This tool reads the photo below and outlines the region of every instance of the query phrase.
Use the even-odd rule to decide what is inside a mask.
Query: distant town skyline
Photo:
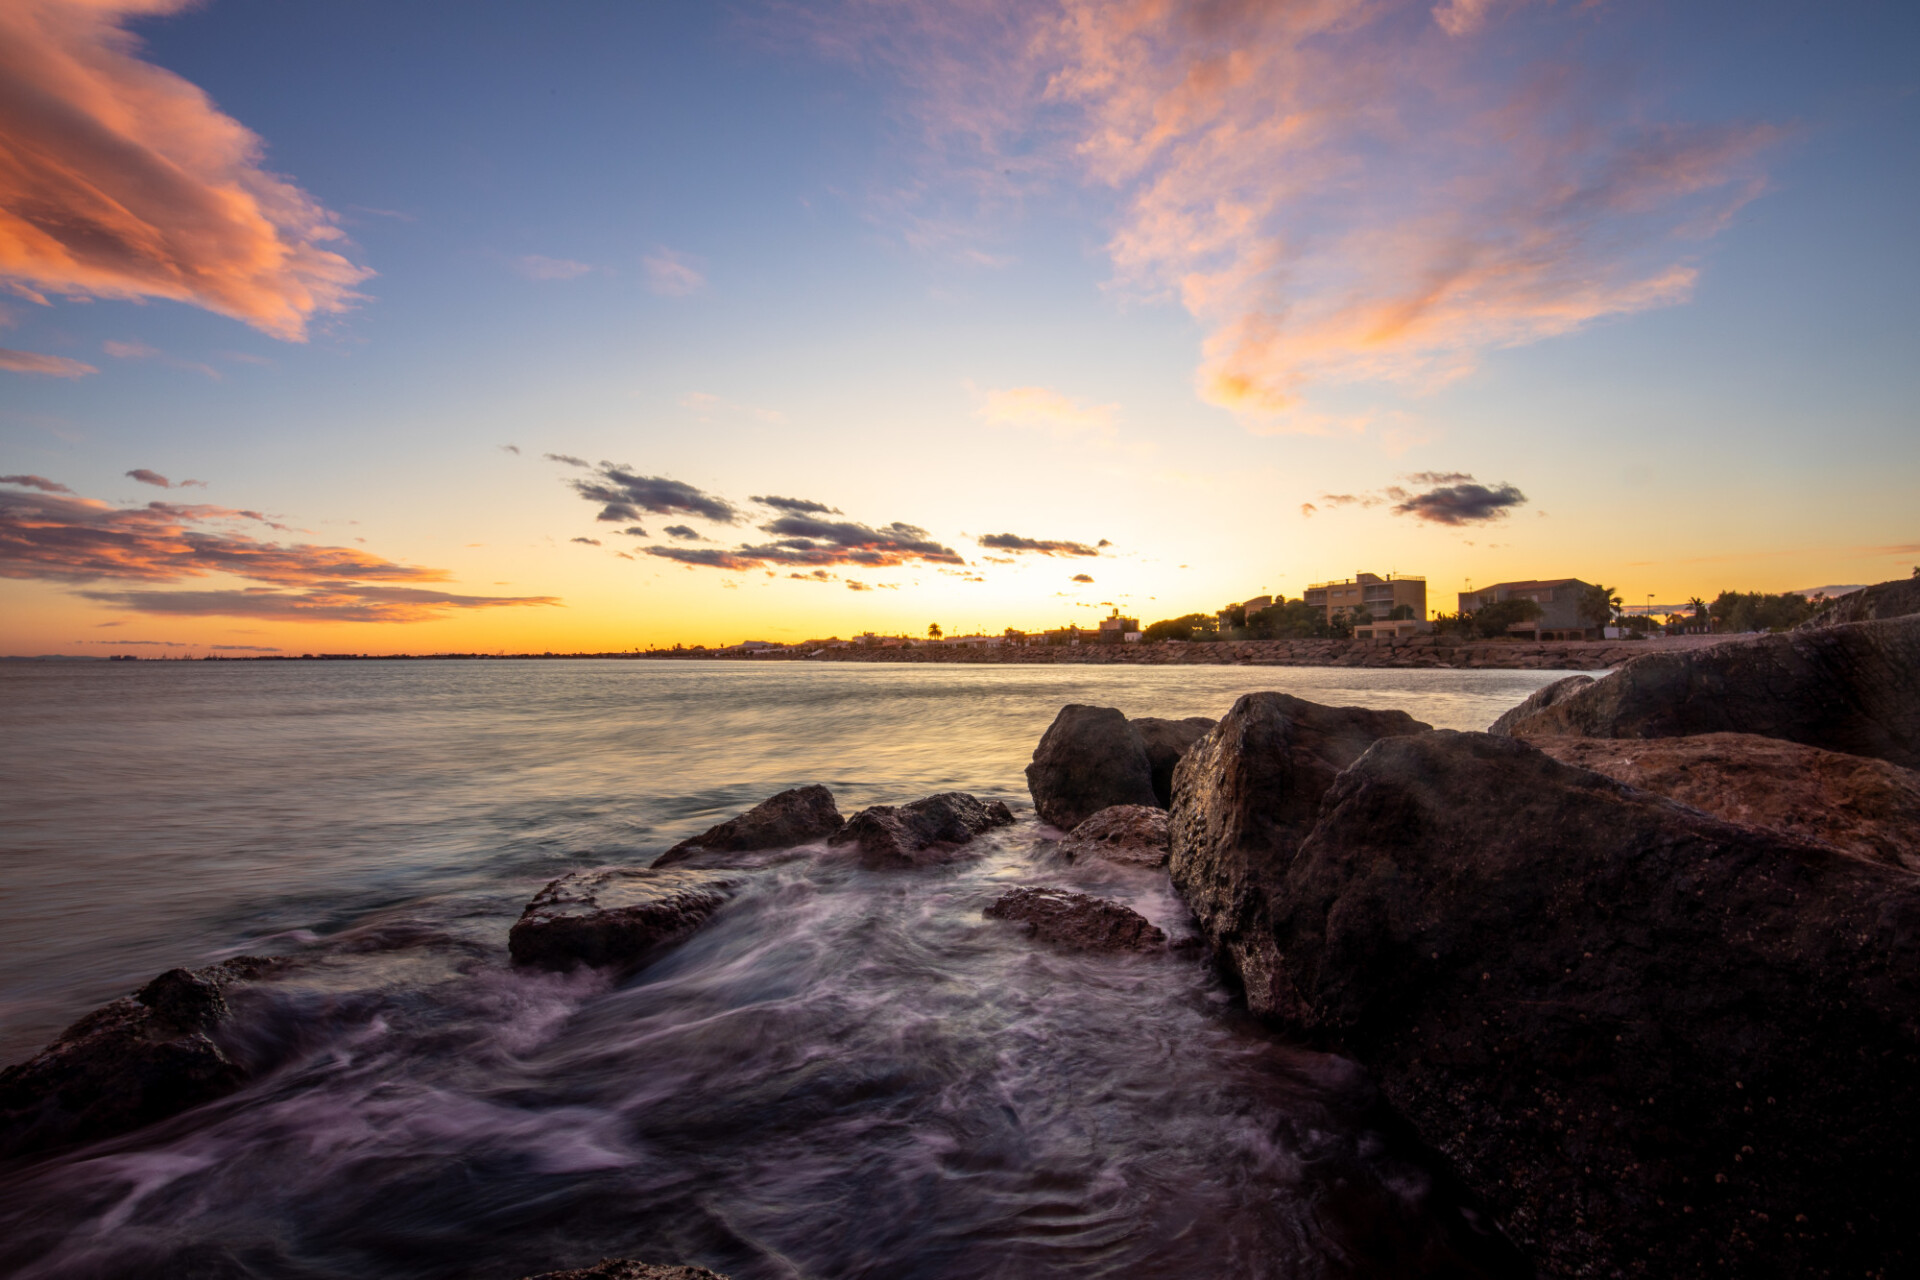
[[[1730,590],[1776,592],[1906,577],[1919,557],[1920,253],[1909,226],[1920,199],[1920,16],[1906,6],[1471,0],[1259,6],[977,0],[495,7],[162,0],[17,0],[0,20],[0,653],[593,651],[885,632],[1041,630],[1119,610],[1147,622],[1364,572],[1426,575],[1430,613],[1472,582],[1574,576],[1616,588],[1630,609]]]

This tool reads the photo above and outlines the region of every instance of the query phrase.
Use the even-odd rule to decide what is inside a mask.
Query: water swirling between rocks
[[[258,1075],[243,1091],[153,1128],[0,1172],[0,1269],[23,1276],[516,1276],[613,1254],[702,1263],[743,1280],[778,1277],[1483,1275],[1499,1271],[1446,1178],[1376,1105],[1365,1076],[1345,1060],[1286,1044],[1244,1018],[1195,951],[1140,956],[1082,955],[1037,945],[981,908],[1016,885],[1051,884],[1125,902],[1179,941],[1193,926],[1161,871],[1059,859],[1027,807],[1017,825],[982,836],[975,857],[942,867],[877,872],[807,850],[759,869],[702,931],[632,977],[516,971],[504,957],[505,925],[540,875],[608,859],[604,841],[581,841],[560,863],[533,857],[424,872],[402,890],[340,858],[338,924],[268,936],[291,960],[276,979],[237,990],[224,1047]],[[945,783],[1019,799],[1009,780],[1038,733],[996,724],[947,734],[945,747],[997,744],[930,777],[883,771],[870,797],[901,801]],[[614,796],[570,797],[510,752],[495,767],[530,803],[610,812]],[[449,721],[414,706],[408,740],[431,757],[408,781],[424,793],[471,741],[423,747]],[[1226,689],[1134,691],[1141,712],[1218,711],[1233,695]],[[768,794],[797,772],[783,749],[741,755],[738,784]],[[1063,698],[1017,685],[948,689],[945,698],[1026,700],[1041,726]],[[634,842],[656,850],[713,819],[711,794]],[[912,689],[894,708],[892,752],[938,700]],[[312,910],[311,868],[293,868],[273,887]],[[1545,681],[1503,672],[1494,711]],[[1386,687],[1370,701],[1452,718]],[[228,951],[264,941],[229,923]],[[937,751],[941,734],[921,725],[918,746]],[[827,751],[855,725],[819,731]],[[319,742],[314,768],[341,767]],[[343,822],[393,825],[387,811]],[[179,821],[219,822],[186,806]]]

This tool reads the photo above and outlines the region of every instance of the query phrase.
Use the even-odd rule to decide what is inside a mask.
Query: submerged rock
[[[1366,1062],[1391,1102],[1451,1158],[1550,1273],[1663,1277],[1712,1271],[1736,1275],[1911,1274],[1920,1263],[1912,1227],[1912,1171],[1920,1165],[1920,877],[1777,833],[1727,823],[1491,735],[1439,732],[1380,741],[1332,784],[1313,831],[1283,867],[1244,884],[1269,924],[1276,970],[1265,1006],[1284,1025]]]
[[[1496,736],[1512,736],[1512,727],[1536,713],[1555,704],[1595,683],[1592,677],[1583,674],[1564,678],[1542,687],[1500,716],[1488,727],[1487,732]]]
[[[1920,772],[1881,761],[1755,735],[1721,733],[1662,739],[1532,738],[1529,743],[1558,760],[1667,797],[1720,818],[1818,841],[1852,856],[1920,872]]]
[[[1156,805],[1152,762],[1141,734],[1118,709],[1071,704],[1062,708],[1036,747],[1026,771],[1030,792],[1041,819],[1066,832],[1096,813],[1113,805]]]
[[[653,867],[668,867],[696,860],[712,861],[712,855],[792,847],[831,835],[845,825],[830,791],[824,786],[814,785],[784,791],[699,835],[676,844],[653,862]]]
[[[628,968],[644,962],[660,949],[686,938],[704,924],[731,896],[741,881],[722,872],[689,869],[606,868],[569,874],[549,883],[529,903],[509,933],[509,949],[514,963],[550,969],[566,969],[578,966]]]
[[[1755,637],[1692,651],[1648,654],[1510,727],[1514,737],[1575,736],[1606,738],[1663,738],[1715,732],[1753,733],[1920,769],[1920,615]]]
[[[1011,824],[1014,816],[1002,801],[982,801],[968,793],[941,793],[901,806],[874,806],[857,813],[829,840],[834,846],[856,845],[862,864],[875,869],[897,869],[946,861],[954,852],[988,829]]]
[[[1329,707],[1270,691],[1242,696],[1214,730],[1194,746],[1177,769],[1170,822],[1172,879],[1226,972],[1244,987],[1250,1008],[1267,1014],[1283,1003],[1268,912],[1269,904],[1297,849],[1316,819],[1322,796],[1338,774],[1380,738],[1428,732],[1429,727],[1401,712]]]
[[[1128,722],[1140,736],[1148,757],[1151,783],[1158,806],[1163,809],[1171,807],[1173,771],[1190,747],[1216,725],[1217,721],[1204,717],[1194,717],[1176,720],[1141,716]]]
[[[233,1093],[249,1080],[249,1073],[208,1036],[232,1016],[222,988],[261,976],[276,966],[274,961],[244,957],[194,971],[175,968],[154,979],[133,996],[113,1001],[74,1023],[34,1058],[0,1071],[0,1156],[18,1156],[104,1139],[140,1128]]]
[[[1166,864],[1169,851],[1169,814],[1165,809],[1139,805],[1117,805],[1101,810],[1072,829],[1056,848],[1059,853],[1071,860],[1093,857],[1130,865],[1157,867]]]
[[[1167,944],[1164,932],[1126,905],[1080,893],[1050,888],[1029,887],[1012,890],[982,910],[986,917],[1013,921],[1023,926],[1028,936],[1041,942],[1072,949],[1114,952],[1147,952],[1163,950]]]
[[[608,1258],[591,1267],[543,1273],[525,1278],[525,1280],[729,1280],[725,1276],[702,1267],[679,1265],[650,1264],[627,1259]]]

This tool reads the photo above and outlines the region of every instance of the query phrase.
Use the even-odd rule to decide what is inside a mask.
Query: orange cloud
[[[44,304],[48,293],[91,298],[167,297],[236,318],[283,340],[303,340],[311,317],[342,311],[356,299],[355,287],[371,274],[338,251],[343,238],[332,215],[304,191],[262,168],[263,145],[256,135],[217,109],[198,86],[141,58],[138,40],[124,26],[129,19],[176,12],[190,0],[10,0],[0,7],[0,277],[21,295]]]
[[[0,348],[0,368],[9,371],[63,378],[76,378],[99,372],[97,367],[70,358],[39,353]]]
[[[849,0],[836,54],[891,64],[921,105],[924,140],[984,208],[1005,198],[992,184],[1066,174],[1113,190],[1119,214],[1107,247],[1123,290],[1177,300],[1205,326],[1198,394],[1267,428],[1321,430],[1323,416],[1300,408],[1312,386],[1364,382],[1426,390],[1470,374],[1483,353],[1573,332],[1599,319],[1684,302],[1698,280],[1697,245],[1765,188],[1758,157],[1777,136],[1769,127],[1648,124],[1649,106],[1579,63],[1592,24],[1633,20],[1621,9],[1538,9],[1490,39],[1519,0],[1053,0],[955,0],[904,5]]]
[[[80,584],[105,580],[160,584],[224,574],[269,584],[265,587],[180,591],[142,589],[80,592],[84,598],[144,613],[207,616],[243,616],[277,620],[416,621],[440,616],[448,610],[559,603],[554,597],[470,597],[406,584],[445,582],[444,570],[393,562],[349,547],[274,544],[212,525],[246,520],[263,521],[259,513],[206,504],[150,503],[143,507],[122,508],[65,493],[64,487],[37,475],[0,478],[34,492],[0,491],[0,577]]]
[[[1112,426],[1119,407],[1115,404],[1093,405],[1083,403],[1051,388],[1038,386],[1024,386],[1000,389],[988,389],[980,393],[979,417],[988,424],[1035,427],[1063,434],[1106,430]]]

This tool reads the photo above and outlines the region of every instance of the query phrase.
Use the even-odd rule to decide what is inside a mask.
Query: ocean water
[[[1031,813],[1021,768],[1061,704],[1091,701],[1138,715],[1220,715],[1241,692],[1271,688],[1328,703],[1400,708],[1439,727],[1478,728],[1560,672],[893,666],[612,661],[0,664],[0,1062],[23,1059],[73,1018],[167,968],[251,953],[292,957],[286,977],[238,997],[229,1050],[262,1070],[241,1094],[124,1139],[0,1172],[0,1272],[30,1276],[516,1276],[618,1254],[709,1265],[741,1279],[775,1277],[1482,1275],[1498,1271],[1434,1163],[1377,1111],[1362,1072],[1252,1026],[1193,952],[1143,959],[1066,955],[1038,948],[979,910],[1016,884],[1059,884],[1126,900],[1178,939],[1192,929],[1161,873],[1060,863]],[[805,856],[767,868],[695,938],[630,979],[519,973],[506,963],[505,933],[529,896],[552,877],[586,866],[637,862],[785,787],[816,782],[831,787],[843,812],[955,789],[1006,800],[1022,819],[952,867],[880,874]]]

